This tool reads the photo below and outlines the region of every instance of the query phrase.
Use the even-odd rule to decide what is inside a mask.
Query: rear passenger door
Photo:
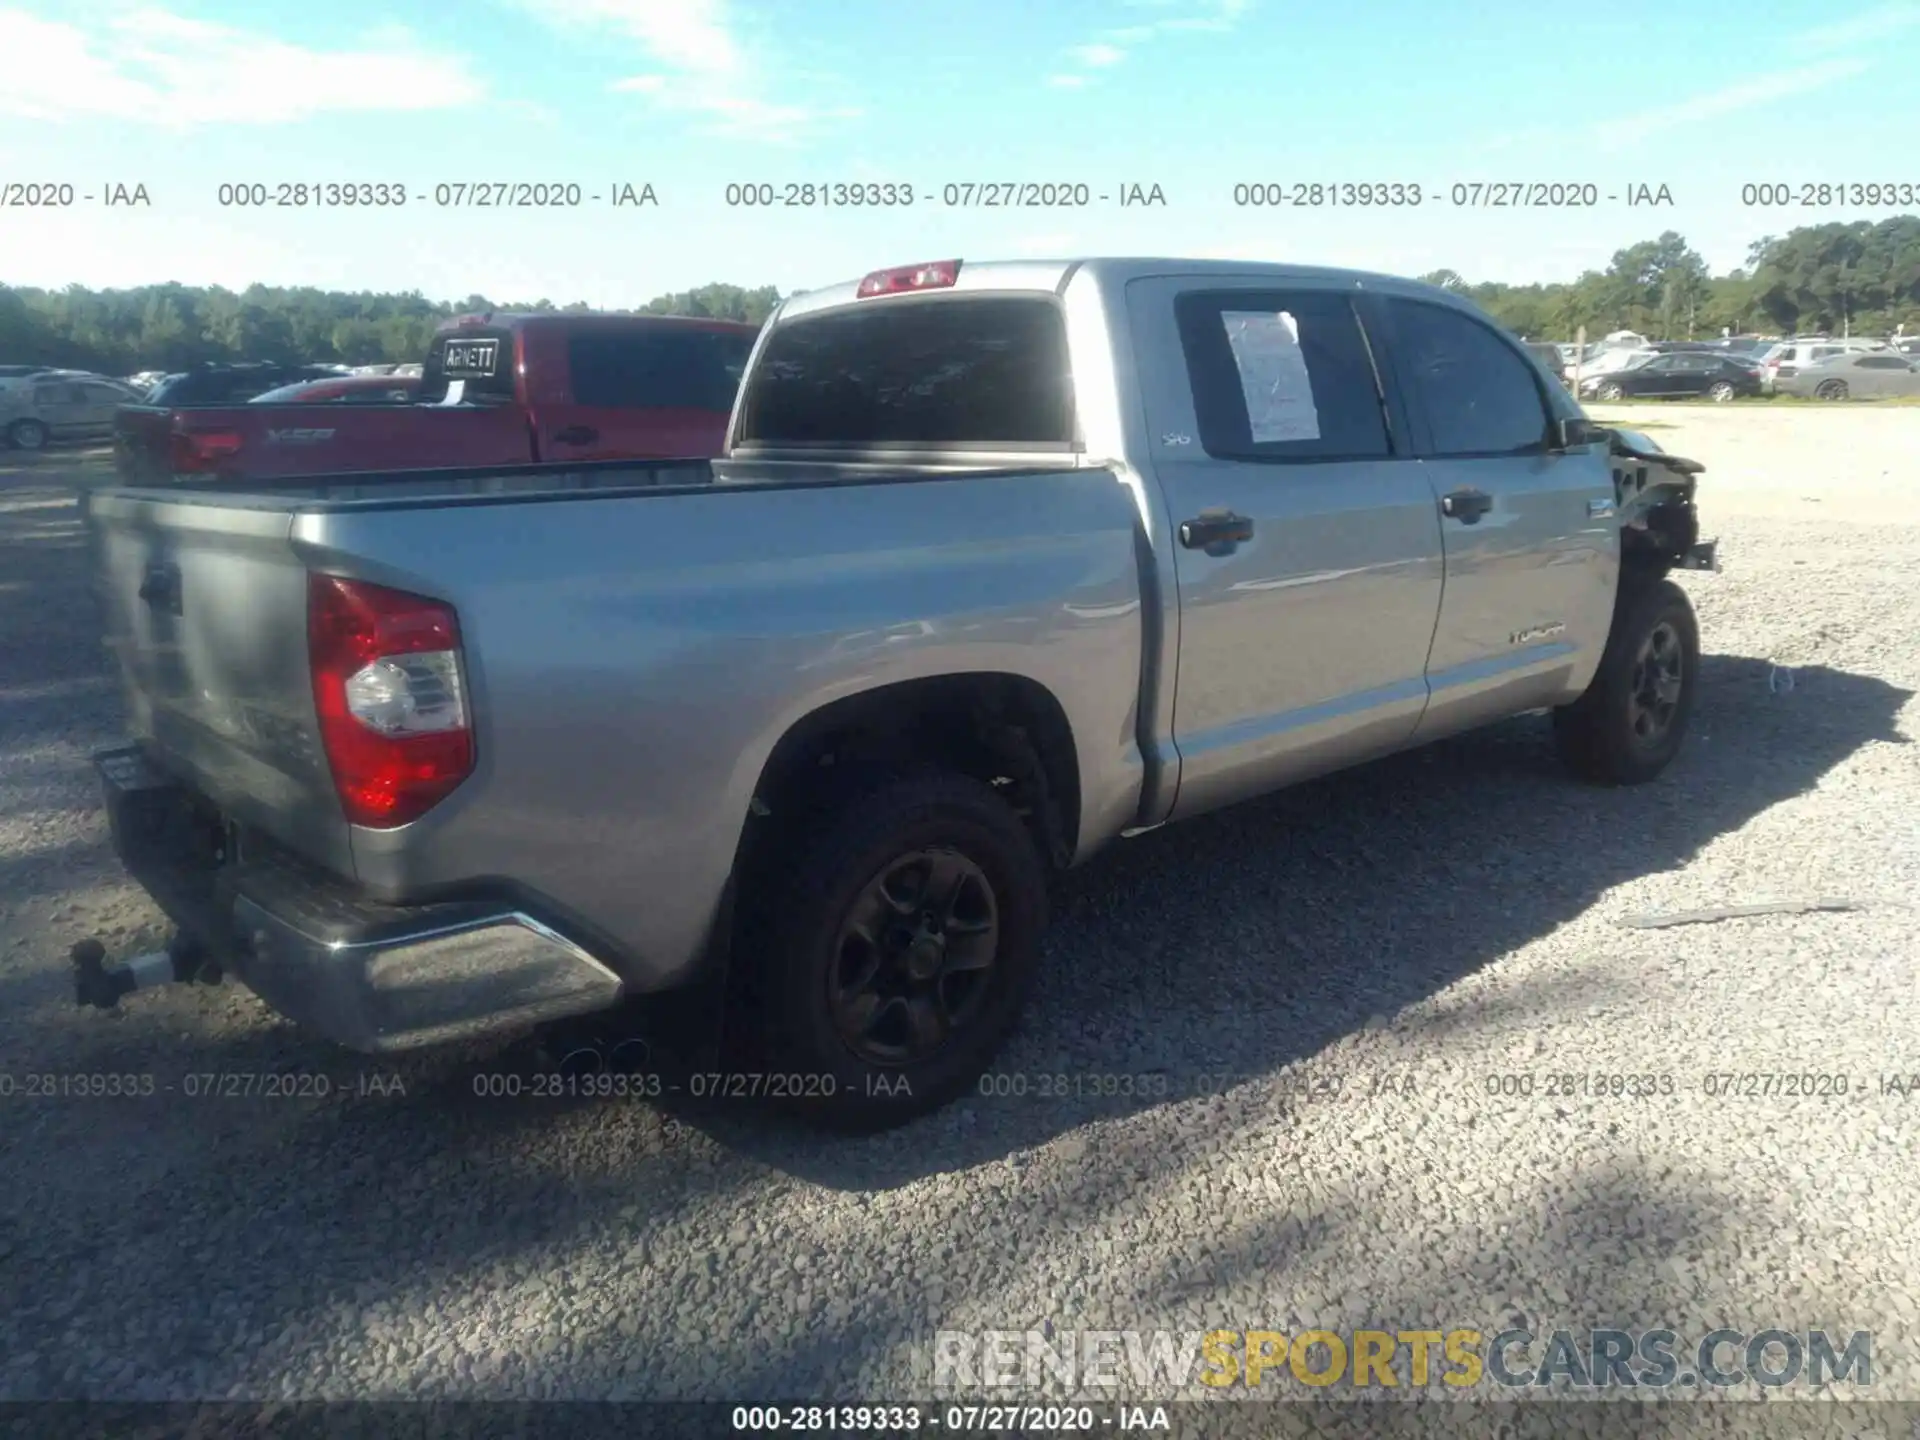
[[[622,328],[583,326],[566,337],[569,404],[543,407],[540,416],[542,457],[552,460],[707,457],[718,455],[753,337],[744,333],[669,326]]]
[[[1393,369],[1407,396],[1416,447],[1441,503],[1446,587],[1427,667],[1432,696],[1417,737],[1425,740],[1516,712],[1569,699],[1582,686],[1610,628],[1618,562],[1614,480],[1607,448],[1599,442],[1559,451],[1553,444],[1554,409],[1538,374],[1511,339],[1471,312],[1439,302],[1396,296],[1378,298]]]
[[[1158,484],[1168,509],[1180,609],[1174,727],[1182,774],[1171,816],[1180,818],[1393,748],[1411,737],[1426,704],[1425,662],[1441,596],[1442,556],[1435,496],[1410,448],[1404,418],[1387,402],[1350,288],[1162,276],[1128,286],[1128,304]]]
[[[86,388],[79,383],[60,382],[36,386],[34,394],[34,407],[38,417],[53,436],[65,439],[84,433],[88,406]]]

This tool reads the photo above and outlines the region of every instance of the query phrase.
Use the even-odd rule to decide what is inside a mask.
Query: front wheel
[[[1827,380],[1818,386],[1815,393],[1819,399],[1830,401],[1841,401],[1848,398],[1849,390],[1846,382],[1838,380]]]
[[[1611,382],[1598,387],[1597,398],[1603,401],[1618,401],[1624,398],[1624,391],[1620,385]]]
[[[36,451],[43,449],[49,437],[47,426],[37,420],[25,419],[13,423],[6,431],[6,437],[13,447],[21,450]]]
[[[1623,785],[1648,782],[1662,773],[1681,749],[1695,703],[1700,661],[1697,621],[1685,592],[1669,579],[1651,585],[1622,580],[1632,587],[1617,600],[1612,629],[1591,684],[1578,700],[1553,712],[1553,730],[1562,761],[1579,777],[1598,784]]]
[[[763,969],[764,1038],[770,1069],[796,1082],[782,1084],[796,1109],[836,1128],[877,1131],[937,1109],[975,1084],[1016,1023],[1037,968],[1047,909],[1047,869],[1025,825],[991,787],[961,775],[927,773],[884,781],[845,800],[797,842],[806,847],[790,872],[751,910],[751,952]]]

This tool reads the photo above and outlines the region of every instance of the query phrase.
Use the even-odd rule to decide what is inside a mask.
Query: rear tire
[[[1597,785],[1631,785],[1652,781],[1666,769],[1682,747],[1695,703],[1699,671],[1698,625],[1686,593],[1669,579],[1650,584],[1623,576],[1623,591],[1617,603],[1611,632],[1592,682],[1578,700],[1553,712],[1553,731],[1559,755],[1574,774]]]
[[[1707,392],[1709,398],[1716,403],[1726,403],[1732,401],[1736,394],[1735,388],[1732,383],[1724,380],[1712,383]]]
[[[774,1092],[790,1109],[831,1128],[867,1132],[898,1126],[942,1106],[974,1085],[1011,1033],[1030,991],[1047,917],[1047,868],[1025,824],[991,787],[964,776],[937,771],[883,779],[832,806],[792,840],[797,863],[749,909],[746,953],[760,969],[760,1023],[768,1072],[782,1077]]]
[[[49,435],[48,428],[41,422],[29,419],[15,421],[6,431],[6,438],[12,448],[28,451],[37,451],[45,448]]]

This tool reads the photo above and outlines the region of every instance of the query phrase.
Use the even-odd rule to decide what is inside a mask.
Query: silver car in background
[[[1833,354],[1776,378],[1775,393],[1835,401],[1845,400],[1920,397],[1920,359],[1886,349],[1877,351]]]
[[[140,403],[141,395],[129,386],[99,376],[51,374],[35,377],[32,384],[15,385],[0,395],[0,437],[11,449],[38,450],[55,441],[110,438],[116,412],[121,406]]]
[[[1821,337],[1801,337],[1780,342],[1761,358],[1763,393],[1793,393],[1780,390],[1782,383],[1792,378],[1805,368],[1837,356],[1891,350],[1886,341],[1874,339],[1833,339]]]

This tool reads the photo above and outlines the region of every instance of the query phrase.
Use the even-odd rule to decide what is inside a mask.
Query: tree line
[[[1454,270],[1438,270],[1422,278],[1469,296],[1515,333],[1533,339],[1570,339],[1583,324],[1591,337],[1627,328],[1657,339],[1703,338],[1731,333],[1920,331],[1920,215],[1806,227],[1753,243],[1745,265],[1717,277],[1677,231],[1618,250],[1607,267],[1566,282],[1525,285],[1470,281]],[[119,290],[0,288],[0,363],[40,363],[118,374],[236,360],[359,364],[419,361],[439,324],[457,315],[490,310],[593,314],[585,303],[507,302],[476,295],[444,303],[410,293],[345,292],[255,285],[244,290],[164,284]],[[776,289],[718,283],[660,296],[624,313],[691,315],[761,323],[782,297]]]
[[[1875,222],[1834,223],[1795,229],[1782,236],[1761,238],[1749,247],[1746,264],[1718,277],[1677,231],[1618,250],[1605,270],[1591,270],[1570,282],[1517,286],[1497,282],[1473,283],[1449,269],[1422,278],[1469,296],[1515,333],[1535,340],[1570,340],[1584,324],[1590,338],[1626,328],[1655,339],[1682,340],[1732,334],[1825,332],[1873,335],[1920,331],[1920,216],[1906,215]]]

